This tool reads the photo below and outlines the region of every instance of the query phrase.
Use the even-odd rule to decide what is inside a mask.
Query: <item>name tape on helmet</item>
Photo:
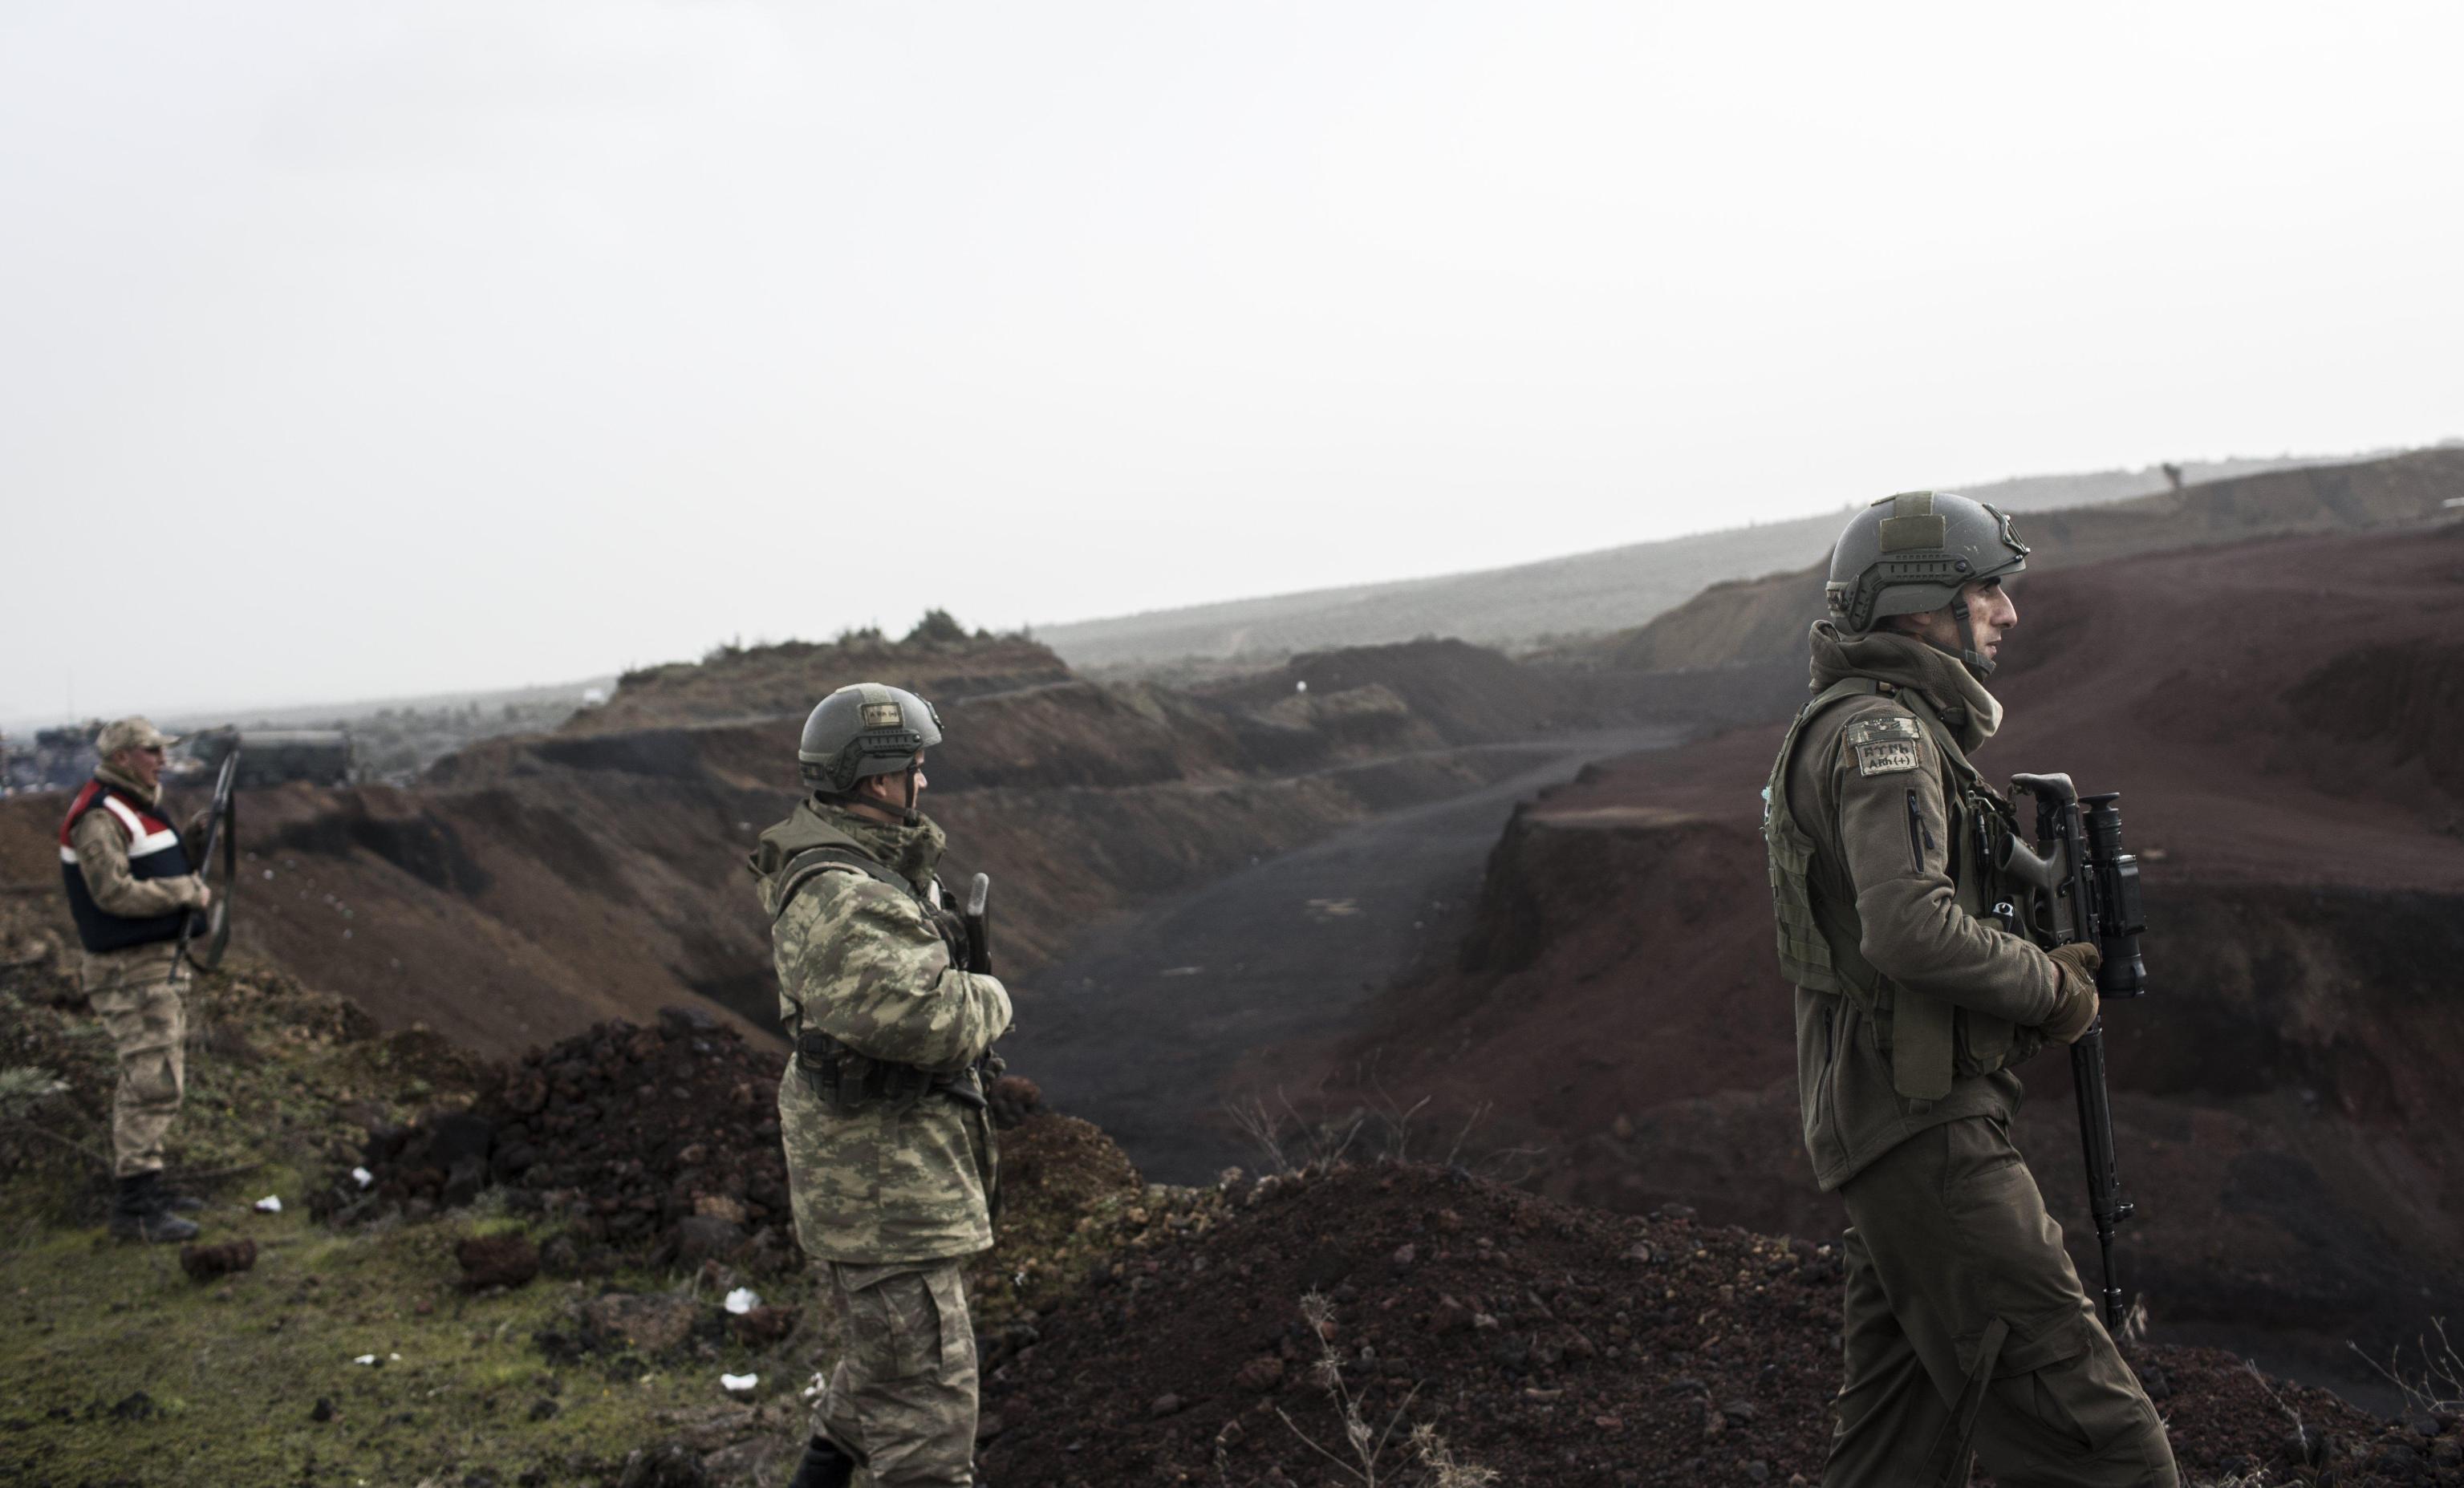
[[[862,725],[867,730],[901,728],[904,721],[900,706],[894,702],[868,703],[862,706]]]

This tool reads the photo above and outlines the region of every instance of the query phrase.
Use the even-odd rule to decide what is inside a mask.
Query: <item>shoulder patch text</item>
[[[1913,771],[1919,767],[1920,760],[1916,745],[1912,741],[1890,740],[1879,742],[1857,744],[1856,749],[1860,776],[1870,777],[1883,774]]]

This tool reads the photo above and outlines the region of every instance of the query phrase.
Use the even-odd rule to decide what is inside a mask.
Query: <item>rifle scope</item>
[[[2137,997],[2146,993],[2147,974],[2138,937],[2145,930],[2138,857],[2123,851],[2118,792],[2081,798],[2079,802],[2085,834],[2094,905],[2093,915],[2102,963],[2097,978],[2100,995],[2105,997]]]

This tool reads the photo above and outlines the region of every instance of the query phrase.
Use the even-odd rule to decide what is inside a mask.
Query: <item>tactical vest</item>
[[[1998,917],[2011,929],[2009,899],[1998,881],[1999,847],[2016,824],[2009,804],[1987,786],[1929,701],[1919,691],[1860,676],[1838,681],[1805,706],[1785,737],[1765,793],[1764,827],[1782,974],[1795,987],[1854,999],[1882,1052],[1890,1053],[1896,1092],[1911,1100],[1933,1101],[1947,1096],[1954,1082],[2011,1066],[2034,1053],[2042,1039],[2032,1031],[1898,985],[1867,963],[1854,935],[1837,936],[1815,911],[1810,873],[1817,843],[1799,827],[1787,796],[1790,770],[1800,734],[1809,722],[1833,704],[1852,696],[1887,695],[1912,713],[1937,745],[1950,837],[1944,853],[1960,909],[1977,918]]]
[[[73,801],[58,833],[59,855],[68,900],[81,944],[88,952],[103,952],[177,940],[191,911],[181,908],[163,915],[135,918],[110,913],[94,898],[71,839],[81,819],[97,809],[108,811],[125,838],[131,876],[142,881],[184,877],[192,872],[178,832],[151,807],[99,778],[89,780]]]
[[[972,1068],[952,1076],[869,1057],[804,1022],[803,1001],[791,992],[787,996],[797,1012],[784,1030],[796,1047],[796,1065],[810,1089],[834,1108],[849,1114],[880,1104],[905,1107],[936,1091],[981,1109],[985,1105],[979,1074]],[[873,858],[856,840],[819,824],[815,842],[792,855],[764,886],[774,924],[802,889],[826,871],[857,871],[917,901],[950,951],[954,967],[966,965],[966,944],[955,917],[934,902],[929,884],[921,887]]]

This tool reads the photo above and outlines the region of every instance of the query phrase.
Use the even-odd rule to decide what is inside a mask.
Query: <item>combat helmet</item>
[[[799,748],[800,774],[806,784],[825,796],[845,797],[868,777],[912,772],[916,755],[942,742],[938,713],[928,701],[905,689],[873,682],[847,686],[826,696],[811,711],[803,726]],[[907,813],[911,825],[916,816],[912,783],[907,798]]]
[[[1981,681],[1995,667],[1976,647],[1971,618],[1963,595],[1965,584],[2024,573],[2029,547],[2018,538],[2007,512],[1955,493],[1922,492],[1885,496],[1856,514],[1835,547],[1825,592],[1829,614],[1843,634],[1866,634],[1884,617],[1950,608],[1960,627],[1962,650],[1959,658]]]

